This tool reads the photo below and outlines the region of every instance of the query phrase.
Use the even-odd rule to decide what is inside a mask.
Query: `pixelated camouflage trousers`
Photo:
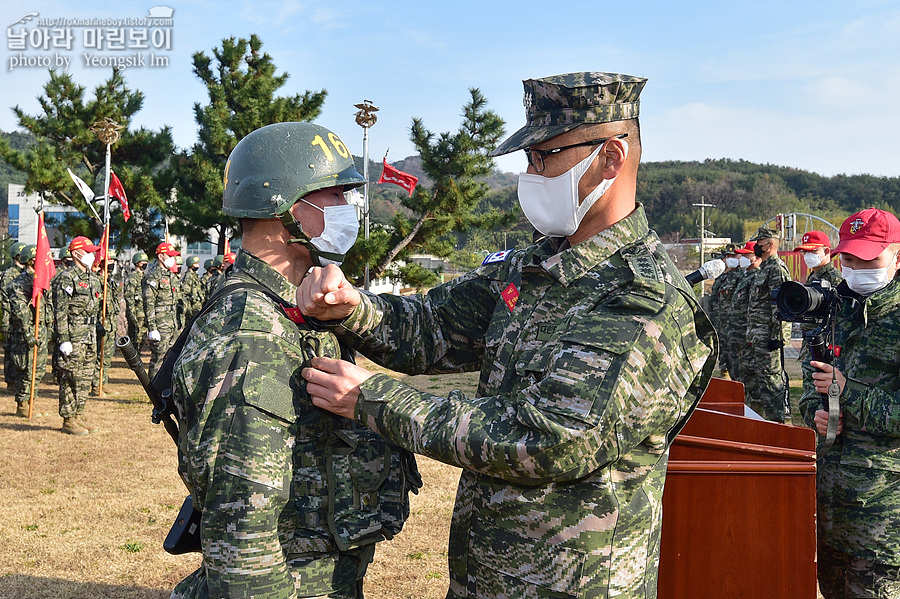
[[[129,311],[126,313],[127,327],[127,334],[138,350],[139,350],[146,337],[147,332],[143,327],[142,320],[136,319]]]
[[[157,330],[160,334],[160,341],[155,341],[149,340],[149,345],[151,353],[148,369],[148,373],[151,379],[153,378],[161,365],[167,351],[175,341],[177,332],[174,328],[166,327],[162,327]]]
[[[74,417],[83,413],[97,364],[97,350],[94,342],[75,342],[71,353],[67,356],[59,355],[59,368],[58,372],[59,392],[59,415],[64,418]]]
[[[178,584],[170,595],[170,599],[211,599],[208,587],[206,575],[203,566],[194,571]],[[305,599],[363,599],[363,580],[359,579],[345,587],[325,595],[312,595],[302,589],[302,584],[298,582],[301,587],[297,594]],[[248,589],[252,593],[245,595],[262,597],[269,596],[264,589],[252,588],[252,584]],[[281,589],[279,593],[272,593],[276,596],[289,596],[290,590]],[[295,582],[300,578],[295,575]]]
[[[8,332],[4,334],[3,342],[4,356],[4,381],[10,385],[14,384],[15,377],[13,364],[12,363],[12,356],[10,339]]]
[[[17,403],[21,404],[29,402],[31,394],[32,380],[32,366],[34,362],[34,347],[25,343],[17,343],[12,345],[10,352],[13,370],[15,397]],[[45,339],[38,347],[37,362],[34,368],[35,374],[35,385],[39,384],[46,370],[48,351],[48,346]]]
[[[785,414],[784,395],[787,383],[786,375],[782,368],[780,351],[769,351],[764,341],[748,345],[740,367],[743,382],[745,386],[745,402],[749,407],[769,421],[784,423],[791,414]]]
[[[828,545],[819,543],[817,553],[817,569],[820,592],[825,599],[900,599],[900,566],[887,565],[855,557]]]

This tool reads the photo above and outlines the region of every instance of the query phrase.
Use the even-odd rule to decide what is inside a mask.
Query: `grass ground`
[[[162,427],[150,423],[150,403],[121,358],[116,355],[105,397],[89,399],[86,413],[100,430],[83,438],[61,434],[62,419],[57,416],[57,387],[48,374],[35,399],[35,416],[31,421],[13,417],[15,405],[12,393],[0,387],[0,540],[0,599],[166,599],[175,583],[198,566],[198,556],[170,556],[163,551],[162,542],[187,492],[176,474],[174,445]],[[427,599],[444,597],[447,587],[446,545],[458,470],[419,456],[419,465],[426,486],[412,500],[412,514],[403,532],[392,541],[380,544],[364,584],[367,599]],[[404,377],[415,386],[441,395],[457,388],[472,392],[477,381],[474,374],[465,375]],[[799,363],[789,361],[794,409],[799,395]]]

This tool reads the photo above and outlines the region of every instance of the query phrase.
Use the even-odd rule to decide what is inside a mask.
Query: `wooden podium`
[[[663,515],[658,591],[658,599],[816,599],[815,434],[811,429],[788,426],[744,416],[743,384],[714,378],[694,414],[671,446],[663,504]]]

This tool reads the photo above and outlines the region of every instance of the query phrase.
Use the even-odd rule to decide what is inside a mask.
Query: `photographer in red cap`
[[[824,280],[829,282],[833,288],[838,286],[843,279],[841,273],[832,263],[831,242],[827,234],[821,231],[811,230],[802,236],[800,245],[793,250],[803,252],[803,259],[809,271],[806,281],[807,285],[819,280]]]
[[[804,364],[804,388],[799,408],[806,424],[825,436],[829,413],[823,408],[822,397],[833,382],[838,386],[841,414],[833,447],[819,460],[817,478],[818,570],[820,590],[825,599],[851,597],[900,597],[900,436],[900,283],[894,278],[900,266],[900,222],[892,213],[872,208],[852,214],[841,226],[839,243],[833,252],[840,255],[844,281],[836,288],[844,301],[834,324],[833,365],[813,360]]]
[[[65,270],[53,282],[53,301],[56,313],[56,332],[59,344],[58,369],[59,395],[59,414],[63,419],[62,432],[73,435],[85,435],[96,430],[83,415],[96,365],[97,353],[97,327],[100,322],[102,283],[92,270],[96,252],[100,249],[87,238],[80,236],[73,239],[69,245],[69,249],[74,259],[74,266]]]
[[[148,372],[151,379],[155,374],[161,361],[174,339],[175,334],[178,330],[177,319],[177,296],[176,287],[177,275],[173,275],[172,269],[176,263],[175,257],[181,255],[169,242],[162,242],[157,246],[156,253],[157,259],[142,280],[146,329],[151,352]]]

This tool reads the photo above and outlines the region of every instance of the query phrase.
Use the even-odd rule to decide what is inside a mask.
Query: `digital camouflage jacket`
[[[718,344],[711,325],[639,207],[630,216],[575,247],[560,246],[561,239],[549,239],[523,250],[499,252],[488,257],[479,269],[416,297],[365,294],[363,303],[335,330],[368,357],[392,369],[411,374],[482,370],[475,398],[454,390],[445,398],[422,392],[380,373],[362,383],[356,419],[411,450],[462,468],[449,542],[450,597],[604,597],[655,598],[663,490],[669,445],[696,405],[711,376]]]

